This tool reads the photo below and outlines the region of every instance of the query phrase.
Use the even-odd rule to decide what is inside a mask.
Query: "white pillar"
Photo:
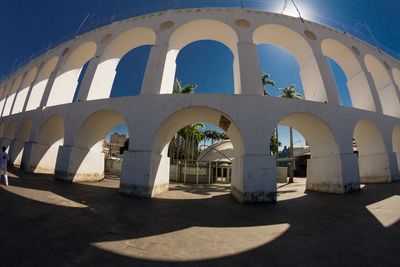
[[[397,96],[399,100],[400,103],[400,90],[399,86],[396,82],[392,71],[388,71],[388,72],[390,76],[391,81],[395,89]]]
[[[141,94],[155,94],[166,93],[170,90],[172,91],[174,81],[176,66],[175,60],[177,55],[178,51],[171,51],[171,53],[168,53],[169,47],[168,41],[163,43],[158,43],[152,46],[145,72],[141,92]]]
[[[55,80],[58,76],[58,74],[65,61],[68,57],[69,53],[64,54],[66,55],[61,56],[57,63],[55,68],[51,73],[48,80],[41,99],[40,106],[39,106],[41,109],[46,106]]]
[[[120,190],[120,194],[130,195],[139,197],[150,198],[160,193],[168,190],[169,182],[169,176],[170,158],[164,155],[157,155],[149,151],[134,151],[124,151],[121,175]]]
[[[361,67],[364,72],[368,82],[369,86],[371,90],[372,97],[374,101],[376,109],[376,112],[383,114],[383,110],[379,95],[373,78],[371,74],[368,70],[366,66],[364,61],[361,61],[360,63]]]
[[[13,102],[10,109],[10,115],[12,115],[16,100],[17,100],[18,95],[22,88],[24,81],[25,77],[26,79],[27,73],[28,72],[25,72],[22,78],[18,88],[16,89],[15,96],[13,100]]]
[[[234,60],[235,90],[235,94],[261,95],[263,95],[263,88],[261,78],[260,67],[257,50],[257,46],[253,43],[248,43],[240,42],[237,44],[238,50],[238,55],[239,61],[236,60],[236,54]],[[238,64],[238,66],[235,65]]]
[[[77,101],[86,101],[90,99],[88,99],[90,90],[95,90],[92,86],[92,84],[96,71],[101,59],[105,49],[107,47],[105,44],[101,44],[98,48],[96,54],[90,61],[87,67],[85,74],[81,83],[80,86],[78,94]]]
[[[26,98],[24,104],[22,111],[23,112],[25,112],[29,101],[29,99],[31,95],[32,90],[36,83],[40,73],[44,65],[43,61],[42,63],[38,68],[34,78],[31,84],[30,85]]]
[[[340,100],[339,95],[333,75],[330,67],[328,62],[326,58],[323,54],[320,46],[316,47],[312,44],[312,48],[314,55],[316,61],[321,75],[327,99],[327,102],[333,104],[340,105]]]
[[[79,148],[71,146],[59,146],[56,165],[55,170],[55,177],[61,180],[77,182],[86,182],[99,181],[104,178],[104,154],[100,151],[83,148]]]
[[[237,177],[232,177],[231,188],[231,193],[240,203],[253,203],[266,202],[275,203],[277,195],[275,172],[275,157],[269,155],[265,154],[248,154],[233,160],[233,172],[236,176],[241,173],[243,174],[243,178]]]

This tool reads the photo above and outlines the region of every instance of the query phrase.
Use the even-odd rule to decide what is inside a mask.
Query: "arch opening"
[[[300,68],[300,74],[305,99],[308,100],[323,102],[328,101],[320,71],[316,59],[310,46],[302,36],[296,32],[282,25],[270,24],[269,24],[258,27],[253,34],[253,41],[256,45],[267,44],[273,44],[284,48],[290,52],[297,61]]]
[[[364,60],[368,70],[372,76],[377,90],[382,107],[383,113],[387,115],[396,117],[400,117],[400,105],[398,96],[396,90],[388,72],[384,66],[377,58],[373,56],[368,54],[366,55]]]
[[[126,53],[119,61],[116,67],[116,74],[112,86],[110,97],[133,96],[140,95],[144,76],[146,67],[150,53],[151,49],[151,45],[144,45],[135,48]]]
[[[298,166],[298,173],[306,176],[306,189],[309,190],[334,193],[343,193],[342,178],[342,171],[340,154],[338,145],[332,132],[324,121],[314,115],[307,113],[294,113],[287,116],[280,121],[278,125],[283,125],[297,130],[302,136],[297,136],[303,145],[297,149],[296,153],[292,153],[294,157],[298,156],[298,165],[296,165],[296,159],[291,160],[294,165],[294,169]],[[280,156],[286,157],[291,157],[289,148],[280,152]],[[287,144],[291,138],[283,135],[277,140]],[[306,141],[303,142],[302,135]]]
[[[110,110],[101,110],[92,114],[84,121],[80,127],[76,138],[73,165],[71,162],[68,173],[72,176],[72,181],[95,181],[102,180],[105,176],[109,178],[119,179],[122,168],[123,151],[126,150],[129,143],[129,133],[124,118],[117,112]]]
[[[157,131],[152,146],[152,157],[150,169],[150,183],[154,183],[156,189],[153,189],[152,196],[161,192],[156,190],[162,187],[167,190],[170,181],[174,181],[177,179],[176,175],[182,176],[177,180],[186,179],[196,180],[197,175],[197,181],[219,181],[222,176],[228,181],[230,180],[232,187],[242,188],[243,182],[243,167],[244,143],[240,132],[236,125],[226,114],[210,108],[202,107],[193,107],[184,109],[176,112],[166,118]],[[189,152],[189,158],[183,159],[169,158],[168,151],[170,156],[177,155],[176,152],[171,152],[171,148],[175,144],[170,140],[182,140],[183,138],[177,139],[176,135],[181,129],[185,129],[185,125],[192,129],[198,122],[203,122],[209,125],[217,125],[230,137],[231,145],[226,147],[226,152],[229,152],[232,158],[228,160],[231,165],[229,170],[221,161],[219,169],[217,161],[208,165],[201,163],[201,158],[207,158],[207,153],[212,158],[210,152],[198,155],[195,161],[196,148],[194,154]],[[181,161],[181,169],[185,170],[185,165],[184,161],[186,161],[186,172],[180,175],[177,171],[176,163]],[[201,173],[203,177],[199,178],[200,168],[202,169]],[[198,169],[198,174],[196,175],[197,164],[200,165]],[[209,171],[210,165],[215,174]],[[186,144],[193,144],[193,139]],[[222,156],[217,159],[227,158]],[[187,147],[185,151],[191,151]],[[216,156],[221,155],[219,152]],[[209,173],[212,176],[208,177]],[[190,164],[190,171],[188,165]],[[173,166],[174,169],[169,168]]]
[[[55,69],[59,59],[57,56],[53,57],[48,61],[46,63],[42,68],[40,68],[37,78],[33,87],[27,103],[26,111],[34,110],[35,109],[40,106],[44,91],[49,79],[51,74],[54,70]]]
[[[169,40],[169,44],[167,56],[165,63],[161,86],[160,90],[161,94],[168,94],[172,93],[176,75],[177,59],[178,55],[183,48],[188,45],[195,42],[208,40],[211,41],[215,41],[223,44],[230,49],[233,56],[233,67],[234,93],[238,95],[241,91],[240,74],[240,70],[237,45],[238,39],[236,32],[228,25],[216,20],[206,20],[197,20],[186,23],[174,31]]]
[[[343,93],[350,93],[351,103],[347,104],[349,107],[351,105],[356,108],[372,111],[376,111],[370,87],[369,86],[367,78],[358,60],[352,51],[340,42],[332,39],[324,39],[321,44],[322,53],[327,57],[331,70],[336,81],[337,89],[339,90],[339,94],[342,101],[342,105],[346,105],[342,99],[346,98]],[[344,72],[346,80],[341,78],[339,67]]]
[[[29,169],[33,172],[37,173],[41,173],[54,174],[57,159],[58,155],[59,147],[63,145],[64,141],[65,132],[63,119],[57,115],[53,115],[44,122],[40,130],[39,134],[35,148],[35,153],[31,155],[31,157],[29,165]]]
[[[22,76],[20,76],[15,80],[14,80],[9,91],[6,99],[5,104],[2,115],[2,117],[10,115],[11,111],[16,95],[17,91],[21,84],[22,80]]]
[[[359,169],[360,175],[360,183],[377,183],[390,181],[391,177],[390,175],[389,160],[384,141],[382,136],[375,124],[368,120],[360,120],[355,126],[353,134],[353,146],[358,156]]]
[[[170,141],[168,149],[168,156],[170,159],[170,182],[189,184],[207,184],[209,185],[217,183],[230,184],[232,169],[232,162],[234,158],[234,147],[228,135],[220,128],[214,125],[201,122],[198,122],[188,125],[179,130]]]
[[[78,80],[83,67],[85,63],[93,58],[96,52],[97,47],[94,42],[86,42],[75,49],[68,57],[59,71],[52,88],[46,106],[53,106],[72,102],[76,89],[78,85]]]
[[[15,136],[16,128],[16,123],[14,122],[10,122],[7,126],[7,127],[4,134],[4,138],[3,138],[1,146],[2,146],[6,147],[6,151],[8,154],[10,146],[10,145]]]
[[[293,55],[286,49],[276,45],[272,44],[258,44],[257,47],[258,55],[261,69],[261,73],[266,73],[270,75],[270,79],[275,82],[274,86],[270,85],[266,85],[264,89],[265,93],[272,96],[281,96],[282,92],[278,88],[285,88],[293,84],[295,85],[295,90],[302,95],[303,99],[305,96],[300,75],[299,76],[300,70],[298,63]],[[278,68],[275,66],[282,66],[285,65],[285,68]]]
[[[234,75],[233,68],[234,58],[230,49],[225,45],[217,41],[207,40],[202,40],[189,43],[179,51],[176,60],[175,84],[177,79],[183,87],[184,84],[192,84],[197,86],[194,91],[194,93],[225,93],[234,94]],[[203,54],[201,58],[195,55],[199,54]]]
[[[21,89],[17,93],[12,113],[13,114],[19,113],[23,111],[24,106],[28,93],[30,87],[32,83],[33,82],[37,72],[37,67],[33,67],[27,74],[23,79],[21,86]]]
[[[110,97],[117,71],[117,67],[120,61],[128,52],[133,50],[142,46],[154,45],[156,40],[156,36],[153,30],[148,28],[138,27],[126,31],[118,35],[109,43],[102,56],[97,68],[91,84],[87,100],[92,100],[106,98]]]
[[[10,150],[10,162],[15,166],[20,167],[25,143],[29,141],[30,136],[32,127],[32,122],[30,119],[26,119],[20,126],[16,135],[15,139],[11,145]]]

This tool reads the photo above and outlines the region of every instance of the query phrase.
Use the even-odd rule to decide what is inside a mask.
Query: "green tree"
[[[190,94],[194,93],[197,87],[198,86],[194,84],[190,84],[182,85],[181,82],[177,79],[176,78],[174,84],[173,89],[173,93],[176,94]],[[176,134],[175,134],[171,141],[169,151],[171,159],[174,161],[178,160],[180,158],[180,154],[181,138]],[[185,138],[185,135],[180,137]],[[188,156],[185,153],[184,156]],[[186,150],[184,153],[187,152]]]
[[[214,144],[214,141],[219,140],[220,136],[219,132],[214,130],[207,130],[203,133],[205,134],[205,138],[209,140],[211,140],[211,145]]]
[[[283,95],[280,96],[286,98],[301,100],[302,99],[302,95],[295,90],[295,86],[296,85],[292,84],[290,86],[283,88],[279,88],[279,90],[283,92]],[[294,166],[295,162],[294,163],[293,148],[293,130],[291,126],[290,128],[290,162],[289,179],[289,183],[293,183],[294,170]]]
[[[182,86],[180,81],[177,79],[176,79],[174,84],[173,91],[174,94],[178,94],[182,93],[185,94],[190,93],[188,94],[194,93],[197,87],[197,85],[193,84],[187,84]]]
[[[127,138],[124,143],[123,147],[120,147],[120,154],[122,155],[124,151],[129,149],[129,138]]]
[[[268,85],[275,86],[275,81],[270,78],[270,74],[269,74],[265,72],[261,72],[261,80],[262,82],[264,95],[270,96],[270,94],[268,92],[267,87]]]
[[[185,160],[189,160],[190,158],[194,159],[194,155],[198,153],[198,144],[202,138],[203,134],[201,130],[201,129],[205,128],[203,123],[195,123],[187,126],[181,129],[178,133],[182,138],[183,136],[184,144],[184,158]],[[196,145],[195,143],[197,143],[197,147]],[[191,152],[189,151],[192,150]]]
[[[270,150],[271,154],[277,157],[278,157],[279,151],[279,147],[281,144],[278,140],[277,136],[276,131],[274,131],[272,137],[271,135],[270,146]]]

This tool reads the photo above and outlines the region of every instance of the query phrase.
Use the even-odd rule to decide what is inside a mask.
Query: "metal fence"
[[[232,171],[230,164],[215,162],[191,162],[183,161],[176,164],[170,165],[170,181],[173,182],[189,183],[200,184],[225,183],[230,183],[231,179]]]

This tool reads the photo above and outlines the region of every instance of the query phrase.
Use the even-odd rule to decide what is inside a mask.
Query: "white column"
[[[235,94],[261,95],[263,95],[263,88],[261,78],[260,67],[257,50],[257,46],[253,43],[248,43],[240,42],[237,44],[238,50],[238,62],[235,55],[234,61],[235,89]],[[240,66],[236,66],[235,63],[239,65]],[[235,84],[239,82],[239,85]]]
[[[377,89],[373,78],[371,74],[366,67],[364,60],[360,62],[361,67],[364,72],[368,82],[369,86],[371,90],[372,97],[374,101],[376,109],[376,112],[383,114],[383,110],[382,106]]]
[[[389,70],[388,72],[390,76],[391,80],[392,83],[394,87],[398,98],[399,98],[399,103],[400,101],[400,90],[399,86],[396,82],[392,71]]]
[[[44,65],[44,63],[42,63],[38,68],[34,78],[31,84],[30,85],[26,98],[24,104],[22,111],[23,112],[25,112],[29,101],[29,99],[31,95],[32,90],[36,83],[40,73]]]
[[[328,101],[326,102],[333,104],[340,105],[340,100],[339,96],[334,77],[333,76],[331,69],[325,56],[324,56],[320,47],[315,47],[313,44],[312,49],[322,78],[324,89],[325,87],[326,96]]]
[[[28,72],[25,72],[21,80],[20,84],[15,93],[15,98],[14,96],[13,102],[10,109],[10,115],[14,114],[13,113],[14,106],[17,99],[18,95],[22,88],[24,81],[25,77],[26,79],[27,73]]]
[[[58,73],[63,65],[65,61],[68,57],[69,53],[67,53],[59,59],[57,63],[55,68],[50,75],[43,94],[40,104],[40,108],[42,108],[46,106],[52,89],[54,82],[58,75]]]
[[[171,89],[172,90],[174,81],[176,66],[175,60],[178,52],[177,50],[174,54],[173,50],[168,56],[169,45],[166,41],[165,43],[158,43],[152,46],[148,61],[145,72],[141,92],[141,94],[154,94],[167,93]]]
[[[101,59],[105,49],[107,46],[103,44],[102,45],[98,47],[96,54],[90,61],[86,70],[85,75],[80,85],[77,101],[86,101],[88,100],[89,92],[90,91],[92,87],[91,87],[96,71]]]

